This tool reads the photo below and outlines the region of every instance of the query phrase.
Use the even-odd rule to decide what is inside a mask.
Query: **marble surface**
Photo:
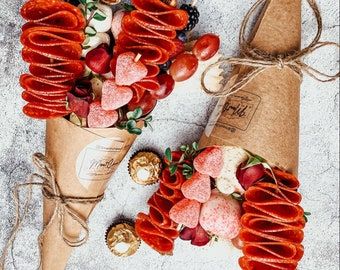
[[[91,233],[89,241],[83,246],[75,251],[69,261],[67,269],[74,270],[139,269],[162,270],[238,269],[235,256],[231,254],[229,248],[220,244],[202,248],[195,248],[184,242],[178,240],[173,258],[160,256],[144,244],[135,256],[126,259],[113,257],[107,248],[104,241],[105,230],[118,215],[123,215],[133,218],[140,210],[146,210],[146,200],[157,187],[140,187],[130,180],[127,171],[127,161],[133,152],[146,147],[161,151],[168,146],[175,148],[181,143],[188,143],[199,138],[205,126],[216,101],[193,89],[190,93],[177,91],[167,99],[159,104],[154,112],[154,131],[146,131],[138,139],[109,184],[104,201],[94,211],[89,222]],[[339,254],[339,126],[339,93],[338,82],[328,83],[319,83],[305,76],[301,90],[300,176],[304,208],[312,213],[305,231],[305,255],[299,267],[300,270],[338,270]],[[20,55],[21,46],[18,41],[22,21],[17,13],[23,0],[0,0],[0,188],[0,249],[3,248],[14,223],[14,207],[11,190],[16,183],[25,181],[26,176],[33,170],[29,158],[35,151],[44,152],[44,122],[28,119],[21,113],[21,108],[24,103],[20,97],[21,88],[18,84],[18,77],[28,69],[22,61]],[[201,12],[201,22],[197,30],[201,32],[216,32],[221,35],[223,41],[222,52],[226,55],[234,55],[237,51],[238,30],[243,17],[253,1],[199,0],[198,5]],[[34,198],[29,208],[29,213],[18,236],[8,260],[7,269],[31,270],[37,268],[38,258],[38,248],[36,240],[41,228],[42,210],[41,195],[39,191],[34,191]],[[320,1],[324,24],[322,40],[337,41],[339,36],[339,4],[332,0]],[[337,72],[339,55],[334,51],[322,51],[320,55],[310,58],[308,62],[322,68],[330,68],[333,74]],[[304,2],[303,23],[303,39],[306,43],[313,37],[315,25],[310,12]]]

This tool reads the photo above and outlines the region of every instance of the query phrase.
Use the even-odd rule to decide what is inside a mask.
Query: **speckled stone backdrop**
[[[139,269],[164,270],[236,269],[236,258],[229,258],[228,250],[217,245],[211,247],[195,248],[179,240],[173,257],[162,257],[143,244],[135,257],[122,259],[113,257],[105,245],[104,238],[105,230],[118,215],[133,217],[141,210],[146,210],[146,200],[157,187],[140,187],[130,180],[127,171],[127,160],[134,151],[147,147],[161,151],[168,146],[175,148],[181,143],[187,143],[199,138],[207,122],[208,117],[216,101],[197,91],[183,92],[176,91],[173,95],[159,104],[154,112],[154,132],[147,131],[139,138],[113,178],[108,187],[104,201],[96,208],[90,219],[91,236],[87,244],[75,251],[69,261],[67,269],[78,270],[104,270],[108,269],[125,270]],[[303,206],[312,213],[306,229],[305,246],[305,256],[299,268],[303,270],[338,270],[339,254],[339,151],[339,93],[338,82],[323,84],[305,76],[301,91],[301,128],[300,169],[301,191],[304,195]],[[21,47],[19,43],[20,27],[23,22],[17,13],[24,0],[0,0],[0,188],[0,249],[4,246],[14,223],[14,206],[10,190],[17,182],[23,182],[32,169],[29,157],[36,151],[44,152],[44,122],[28,119],[20,112],[23,102],[20,97],[19,75],[26,71],[27,67],[20,58]],[[201,22],[197,30],[201,32],[214,32],[220,34],[223,41],[222,51],[226,55],[234,55],[237,51],[238,30],[242,19],[246,12],[254,1],[222,0],[198,0],[201,13]],[[41,228],[42,213],[41,196],[40,191],[35,191],[29,214],[25,221],[12,250],[13,257],[9,256],[8,269],[28,270],[37,268],[38,249],[36,240]],[[324,23],[323,40],[337,41],[339,37],[339,3],[334,0],[320,0]],[[338,53],[323,50],[317,57],[310,58],[309,63],[322,68],[328,67],[334,74],[339,66]],[[303,26],[303,37],[304,43],[311,40],[315,31],[315,21],[304,3]]]

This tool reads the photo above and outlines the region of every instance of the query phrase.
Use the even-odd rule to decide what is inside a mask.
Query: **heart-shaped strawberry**
[[[111,56],[106,45],[107,44],[103,44],[98,47],[94,49],[87,53],[85,60],[86,65],[94,72],[100,74],[104,74],[109,72],[110,70],[110,66]]]
[[[189,228],[195,228],[198,224],[199,217],[200,213],[200,209],[201,205],[198,201],[194,200],[186,199],[182,199],[182,200],[175,204],[171,209],[169,213],[171,219],[175,222],[179,224],[183,224],[185,226]]]
[[[211,185],[210,178],[208,175],[204,175],[198,172],[195,172],[191,178],[183,183],[181,189],[181,190],[183,194],[186,198],[195,200],[199,202],[204,203],[208,201],[210,197],[211,193]]]
[[[239,203],[234,199],[230,196],[226,196],[214,189],[208,202],[204,203],[201,210],[199,222],[203,228],[203,229],[224,239],[228,239],[230,240],[234,238],[238,235],[240,229],[241,207]]]
[[[104,82],[102,86],[102,99],[101,103],[104,110],[115,110],[129,103],[133,96],[133,92],[129,87],[123,86],[118,86],[115,82],[115,81],[111,79],[104,81]]]
[[[116,71],[116,84],[118,85],[122,85],[129,86],[136,82],[138,82],[147,76],[148,70],[146,66],[140,61],[136,61],[136,56],[137,55],[132,52],[121,53],[117,58]]]
[[[98,99],[90,104],[89,113],[87,119],[88,126],[91,128],[105,128],[113,126],[117,121],[118,119],[118,114],[115,110],[109,111],[105,110],[101,107],[101,103]]]
[[[223,167],[223,153],[220,147],[216,146],[212,146],[214,147],[208,147],[197,156],[194,160],[193,164],[195,169],[202,174],[206,174],[214,178],[218,177],[220,174]]]

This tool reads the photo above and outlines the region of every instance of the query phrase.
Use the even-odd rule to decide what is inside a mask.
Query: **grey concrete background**
[[[173,95],[159,104],[154,112],[154,132],[146,131],[136,142],[110,183],[104,200],[95,210],[90,219],[91,236],[89,242],[74,252],[69,262],[68,268],[73,270],[140,269],[165,270],[236,269],[236,258],[232,257],[227,248],[216,246],[199,249],[181,241],[177,242],[174,257],[162,257],[143,244],[136,255],[125,259],[113,257],[105,245],[104,238],[106,228],[118,214],[134,217],[140,210],[146,210],[146,200],[157,187],[140,187],[130,180],[127,171],[127,160],[134,151],[147,147],[161,151],[168,146],[175,148],[181,143],[187,143],[199,138],[207,122],[208,117],[216,101],[197,91],[183,92],[176,91]],[[312,213],[305,231],[305,255],[300,265],[300,270],[339,270],[339,216],[339,91],[338,82],[323,84],[305,76],[301,91],[301,116],[300,179],[302,184],[301,191],[304,195],[303,206]],[[21,59],[19,39],[21,22],[18,12],[23,0],[0,0],[0,237],[0,249],[3,247],[14,222],[14,207],[10,189],[18,182],[23,182],[32,169],[29,157],[36,151],[44,152],[44,122],[28,119],[21,112],[21,108],[24,103],[19,96],[21,91],[17,78],[28,69]],[[201,22],[197,30],[201,32],[214,32],[220,34],[223,41],[222,51],[226,55],[234,55],[237,51],[238,30],[243,16],[254,1],[198,0],[201,13]],[[14,261],[9,257],[8,269],[31,270],[37,267],[38,250],[36,239],[41,229],[41,196],[39,191],[35,191],[29,214],[13,248]],[[324,22],[323,40],[339,41],[339,2],[332,0],[320,1]],[[309,63],[322,68],[329,68],[334,74],[339,67],[338,56],[335,51],[323,50],[318,56],[310,58]],[[303,25],[303,38],[305,45],[312,37],[315,30],[315,23],[304,2]]]

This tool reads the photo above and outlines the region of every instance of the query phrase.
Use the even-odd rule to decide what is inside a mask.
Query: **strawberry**
[[[212,146],[214,147],[208,147],[203,150],[194,160],[193,164],[195,169],[202,174],[206,174],[214,178],[217,178],[220,174],[223,167],[223,153],[220,147],[216,146]]]
[[[112,110],[113,111],[108,111],[104,110],[101,106],[101,103],[98,99],[90,104],[89,113],[87,119],[88,126],[91,128],[105,128],[113,126],[117,121],[118,119],[118,114],[116,111]]]
[[[197,226],[199,218],[201,204],[195,200],[183,199],[182,200],[175,204],[170,210],[169,215],[171,219],[175,222],[179,224],[183,224],[185,226],[190,228],[194,228]]]
[[[111,79],[112,80],[108,80],[104,81],[102,89],[102,99],[101,103],[104,110],[115,110],[129,103],[133,96],[133,91],[128,87],[123,86],[119,86]]]
[[[199,172],[195,172],[191,178],[183,183],[181,190],[183,194],[186,198],[195,200],[199,202],[204,203],[208,201],[210,197],[211,193],[211,184],[210,177],[207,175],[200,174]]]
[[[132,52],[121,53],[117,58],[116,69],[115,76],[116,74],[116,84],[118,85],[122,85],[129,86],[136,82],[140,81],[147,76],[148,70],[147,68],[140,60],[136,61],[136,56],[137,55]],[[112,62],[111,65],[112,67]]]
[[[241,164],[238,168],[236,174],[236,176],[243,188],[246,190],[251,186],[262,178],[265,174],[265,169],[263,165],[262,164],[258,164],[247,168],[243,168],[244,164]]]
[[[89,103],[87,100],[80,98],[77,97],[71,93],[67,93],[67,97],[69,109],[73,112],[78,116],[84,118],[86,118],[89,112]]]
[[[87,53],[85,60],[86,65],[94,72],[100,74],[104,74],[109,72],[110,70],[110,66],[111,56],[109,53],[107,44],[103,44],[98,47],[94,49]]]
[[[195,237],[192,239],[191,244],[197,246],[204,246],[209,243],[211,239],[210,235],[206,232],[200,224],[197,225],[195,232]]]
[[[229,196],[227,197],[221,193],[216,190],[214,190],[208,202],[204,203],[202,207],[199,221],[202,227],[207,231],[220,237],[224,239],[231,239],[236,238],[238,234],[240,229],[241,207],[239,203],[234,199]]]

